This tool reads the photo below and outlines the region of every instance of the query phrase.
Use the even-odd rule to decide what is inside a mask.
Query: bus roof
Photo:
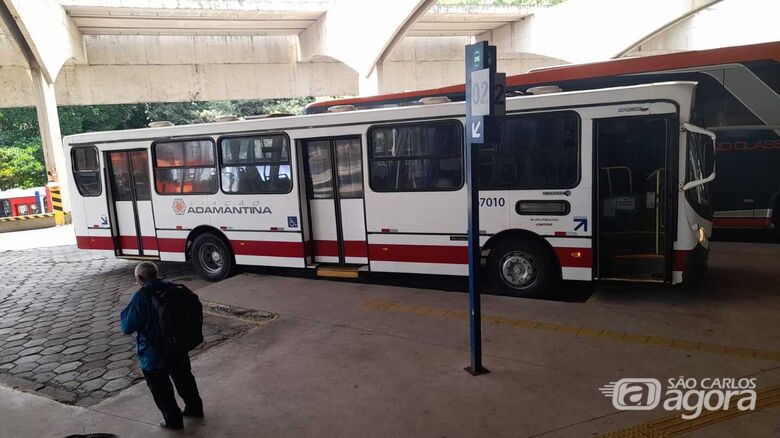
[[[306,129],[315,127],[370,124],[424,118],[461,117],[465,116],[465,106],[463,101],[446,103],[395,108],[364,109],[353,111],[304,115],[296,116],[195,124],[111,131],[90,132],[70,135],[63,137],[64,147],[140,141],[153,141],[203,138],[216,135],[255,134],[262,132]],[[633,101],[643,101],[657,99],[659,95],[667,96],[671,91],[682,87],[686,89],[695,87],[697,82],[687,81],[667,81],[635,85],[535,95],[518,96],[507,98],[508,107],[513,106],[529,109],[559,108],[565,106],[572,106],[572,99],[576,98],[582,104]]]
[[[531,84],[558,82],[572,80],[623,75],[659,71],[682,69],[704,66],[767,60],[780,61],[780,41],[760,44],[728,47],[708,50],[691,51],[642,57],[624,58],[592,63],[567,65],[539,69],[526,73],[507,77],[506,84],[508,88]],[[338,105],[355,105],[386,101],[403,100],[428,96],[464,93],[464,84],[407,92],[403,92],[372,96],[316,102],[308,105],[307,108],[320,108]]]

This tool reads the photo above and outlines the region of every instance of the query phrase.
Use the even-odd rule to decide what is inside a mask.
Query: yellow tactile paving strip
[[[616,431],[597,436],[604,438],[643,438],[647,437],[658,438],[674,437],[721,422],[737,417],[750,414],[754,412],[774,406],[780,405],[780,384],[757,391],[756,406],[755,411],[739,411],[735,406],[728,410],[708,411],[703,411],[699,417],[689,420],[682,419],[680,412],[654,420],[645,422]]]
[[[636,334],[607,330],[569,326],[561,324],[529,320],[516,319],[482,314],[482,324],[491,324],[513,328],[529,329],[546,331],[577,336],[602,339],[612,341],[668,347],[692,351],[699,351],[735,357],[780,361],[780,351],[774,351],[693,341],[663,337]],[[442,308],[404,304],[399,301],[382,299],[371,299],[361,304],[363,308],[369,310],[405,313],[449,319],[461,319],[466,320],[470,317],[467,311],[458,311]]]

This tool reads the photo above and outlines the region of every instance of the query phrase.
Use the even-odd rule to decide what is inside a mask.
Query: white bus
[[[83,134],[65,137],[73,220],[79,248],[105,252],[121,258],[189,262],[204,279],[215,281],[228,277],[237,264],[315,269],[320,276],[356,277],[362,271],[457,275],[467,275],[467,196],[464,171],[464,103],[454,102],[392,108]],[[486,275],[494,292],[530,296],[548,293],[558,280],[621,280],[677,284],[700,278],[706,266],[712,217],[707,188],[714,175],[714,134],[690,124],[696,82],[672,82],[604,89],[507,98],[506,116],[499,119],[497,140],[484,146],[479,156],[481,246]]]

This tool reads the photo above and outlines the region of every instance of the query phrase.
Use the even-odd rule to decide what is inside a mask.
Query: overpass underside
[[[612,0],[567,0],[552,7],[441,6],[434,0],[71,0],[0,0],[0,107],[36,106],[47,169],[54,182],[63,163],[57,105],[74,105],[364,95],[439,87],[463,82],[463,47],[477,40],[488,40],[499,48],[499,69],[512,76],[533,68],[566,63],[599,61],[615,57],[708,47],[708,41],[729,45],[723,38],[724,24],[740,20],[749,24],[751,38],[738,34],[730,36],[732,45],[780,39],[773,21],[778,4],[772,0],[669,0],[638,1]],[[68,195],[63,187],[63,201],[68,209]]]

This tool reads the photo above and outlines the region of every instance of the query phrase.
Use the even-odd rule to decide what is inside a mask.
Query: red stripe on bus
[[[338,245],[336,240],[318,240],[313,241],[314,255],[321,256],[338,257]],[[344,241],[344,249],[346,257],[367,257],[368,253],[366,241]]]
[[[142,243],[144,250],[158,250],[158,246],[157,237],[151,236],[142,236]]]
[[[368,246],[366,241],[345,241],[344,243],[345,257],[368,257]]]
[[[719,217],[713,219],[713,226],[720,228],[769,228],[772,219],[764,217],[760,218],[744,217]]]
[[[423,245],[376,244],[368,245],[369,259],[372,261],[381,261],[402,262],[425,263],[458,264],[468,264],[468,248],[463,246]]]
[[[119,236],[120,245],[122,249],[138,250],[138,242],[136,236]]]
[[[370,244],[369,249],[369,257],[371,261],[411,262],[416,263],[468,264],[468,249],[464,246],[415,245]],[[561,247],[554,248],[562,267],[583,267],[588,268],[592,267],[592,250],[588,248],[574,248]],[[580,257],[575,257],[578,252]]]
[[[160,252],[181,253],[185,252],[186,239],[176,238],[157,238],[158,244],[158,248]]]
[[[673,271],[684,271],[685,261],[687,257],[691,251],[689,250],[673,250]]]
[[[235,255],[258,256],[281,257],[296,257],[300,258],[304,257],[304,246],[302,242],[261,241],[241,240],[231,240],[231,245]]]
[[[114,250],[114,245],[112,237],[96,236],[76,236],[77,247],[81,249],[104,250]]]
[[[554,250],[558,258],[561,267],[592,268],[592,248],[586,248],[554,247]]]
[[[337,241],[331,240],[313,240],[313,253],[315,256],[319,256],[338,257],[339,254],[338,249]]]

